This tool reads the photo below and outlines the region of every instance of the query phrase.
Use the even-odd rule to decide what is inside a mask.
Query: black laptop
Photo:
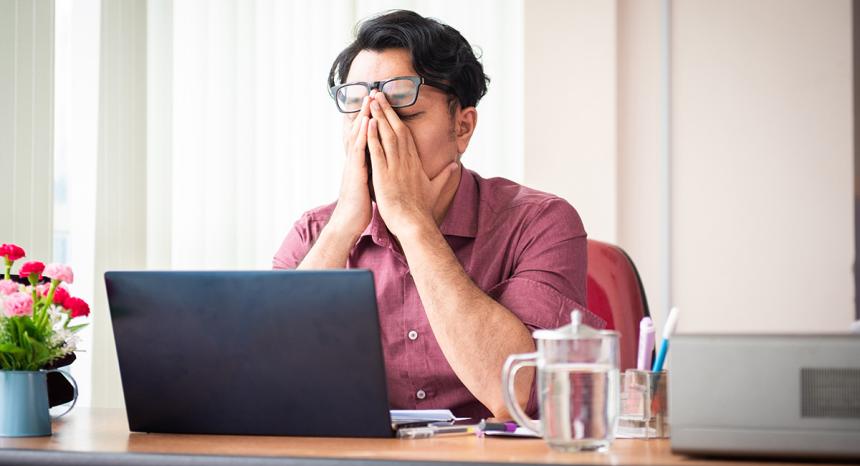
[[[326,271],[158,272],[154,271],[106,272],[105,278],[130,431],[140,432],[217,434],[364,437],[393,437],[388,401],[372,272],[365,270]]]

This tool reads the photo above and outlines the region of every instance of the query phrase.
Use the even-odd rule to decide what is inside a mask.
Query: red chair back
[[[650,315],[646,298],[637,269],[627,254],[618,246],[593,240],[587,240],[588,257],[587,276],[587,308],[603,315],[611,315],[613,319],[614,329],[620,333],[620,369],[636,368],[637,360],[639,323],[642,318]]]

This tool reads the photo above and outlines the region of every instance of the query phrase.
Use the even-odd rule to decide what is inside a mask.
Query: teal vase
[[[77,385],[71,375],[65,372],[54,369],[46,371],[0,371],[0,437],[14,437],[47,436],[52,435],[51,424],[52,417],[49,413],[49,408],[47,386],[47,373],[58,372],[69,379],[74,388],[74,399],[66,411],[55,417],[63,416],[73,408],[77,399]]]

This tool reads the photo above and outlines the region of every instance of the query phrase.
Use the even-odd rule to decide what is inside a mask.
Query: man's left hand
[[[432,179],[425,172],[410,130],[402,121],[387,101],[383,93],[375,92],[371,98],[371,110],[372,118],[368,126],[367,143],[371,156],[373,186],[379,211],[388,228],[396,237],[437,225],[433,210],[445,184],[457,171],[459,164],[454,160]]]

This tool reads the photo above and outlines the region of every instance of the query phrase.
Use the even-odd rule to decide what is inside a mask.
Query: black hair
[[[328,78],[329,87],[341,84],[348,74],[353,60],[361,50],[382,51],[388,49],[399,48],[408,50],[411,55],[413,67],[419,76],[445,83],[452,87],[454,94],[451,103],[458,102],[463,108],[475,106],[486,93],[490,78],[484,74],[482,66],[469,43],[457,30],[432,18],[427,18],[409,10],[392,10],[358,23],[354,41],[338,55],[331,67]]]

